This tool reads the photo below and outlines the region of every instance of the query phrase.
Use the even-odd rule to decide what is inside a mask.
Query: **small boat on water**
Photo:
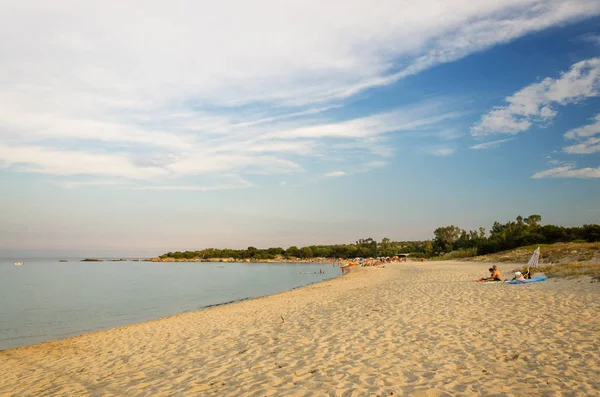
[[[16,266],[20,266],[24,265],[24,262],[15,262],[14,265]]]

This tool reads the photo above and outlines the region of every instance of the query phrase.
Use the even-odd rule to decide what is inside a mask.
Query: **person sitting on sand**
[[[520,281],[525,281],[525,278],[521,272],[518,271],[514,273],[514,275],[513,280]]]
[[[502,281],[502,275],[496,265],[493,265],[493,267],[489,269],[491,276],[487,278],[482,278],[478,280],[477,281],[477,282],[490,281]]]
[[[490,277],[486,278],[484,277],[477,280],[477,282],[489,281],[487,280],[491,279],[491,275],[493,274],[493,270],[494,269],[490,268],[488,270],[490,273]]]

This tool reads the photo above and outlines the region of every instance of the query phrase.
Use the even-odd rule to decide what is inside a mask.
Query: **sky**
[[[346,243],[369,237],[414,240],[431,238],[436,227],[453,224],[469,230],[531,214],[541,214],[544,222],[570,226],[600,222],[600,2],[596,0],[425,0],[419,1],[387,0],[217,1],[52,1],[0,1],[0,255],[155,255],[168,251],[221,247],[234,248]]]

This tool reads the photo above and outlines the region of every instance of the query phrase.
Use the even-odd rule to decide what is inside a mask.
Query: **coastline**
[[[168,263],[172,262],[191,263],[268,263],[275,264],[279,263],[283,264],[298,263],[311,263],[334,264],[339,264],[347,262],[349,261],[338,259],[332,260],[328,258],[292,259],[286,259],[282,258],[274,259],[245,259],[223,258],[175,258],[169,257],[165,258],[155,257],[142,261],[151,262]]]
[[[2,334],[3,339],[0,339],[0,352],[9,350],[36,346],[48,343],[59,342],[80,336],[92,334],[169,318],[188,313],[193,313],[213,308],[266,297],[283,293],[319,283],[329,281],[343,275],[338,267],[328,269],[319,275],[319,265],[314,272],[298,271],[307,269],[301,266],[299,269],[291,268],[297,281],[290,284],[271,282],[271,286],[255,290],[236,289],[237,293],[229,294],[217,294],[218,298],[206,301],[205,296],[194,296],[186,300],[194,304],[184,304],[180,307],[176,301],[174,306],[169,306],[169,299],[164,307],[171,308],[174,310],[165,310],[161,313],[156,313],[157,310],[147,315],[145,311],[130,311],[118,317],[101,316],[102,322],[83,323],[79,322],[73,328],[72,324],[61,324],[58,318],[58,326],[49,330],[42,328],[35,328],[35,323],[25,331],[33,334],[35,338],[27,338],[28,333],[24,333],[22,338],[19,334],[6,335]],[[103,296],[97,294],[94,301],[102,304]],[[308,277],[296,275],[296,273],[312,275]],[[63,330],[62,332],[52,332],[56,329]],[[25,308],[21,311],[26,313],[29,309]],[[269,272],[265,277],[271,277]],[[306,265],[306,263],[297,263],[301,265]],[[238,265],[246,265],[244,262]],[[10,324],[9,320],[4,324]]]
[[[600,287],[583,280],[562,280],[523,286],[473,284],[486,265],[461,262],[409,262],[388,265],[384,268],[356,268],[346,275],[276,294],[112,329],[0,352],[0,394],[82,394],[131,395],[196,394],[221,396],[258,395],[391,395],[446,395],[552,393],[568,391],[590,395],[600,386],[596,376],[600,368],[599,345],[594,336],[599,333]],[[485,316],[497,304],[501,315]]]
[[[250,302],[256,300],[272,297],[293,291],[302,289],[322,283],[326,283],[341,277],[347,276],[351,270],[337,276],[327,279],[311,282],[305,285],[294,287],[284,291],[253,297],[245,297],[224,302],[206,305],[195,310],[189,310],[179,313],[129,324],[103,329],[89,331],[74,335],[68,336],[63,338],[53,339],[30,345],[20,346],[4,349],[0,349],[0,358],[3,352],[8,352],[14,350],[32,348],[48,344],[61,343],[80,337],[91,336],[95,334],[113,331],[130,327],[134,327],[158,321],[168,320],[179,316],[198,313],[208,310],[236,304],[244,302]]]

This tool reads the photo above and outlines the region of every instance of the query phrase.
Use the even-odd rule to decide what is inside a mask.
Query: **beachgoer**
[[[490,277],[486,278],[482,278],[478,280],[477,281],[477,282],[490,281],[502,281],[502,275],[496,265],[493,265],[493,267],[489,269],[490,273],[491,273]]]
[[[514,273],[514,275],[513,280],[520,281],[525,281],[525,278],[521,272],[518,271]]]
[[[494,281],[501,281],[502,279],[502,275],[500,271],[496,265],[493,265],[492,270],[493,268],[492,279]]]
[[[493,275],[493,270],[494,269],[490,268],[488,270],[490,273],[490,277],[485,278],[485,277],[478,279],[477,282],[481,282],[490,280],[492,275]]]

